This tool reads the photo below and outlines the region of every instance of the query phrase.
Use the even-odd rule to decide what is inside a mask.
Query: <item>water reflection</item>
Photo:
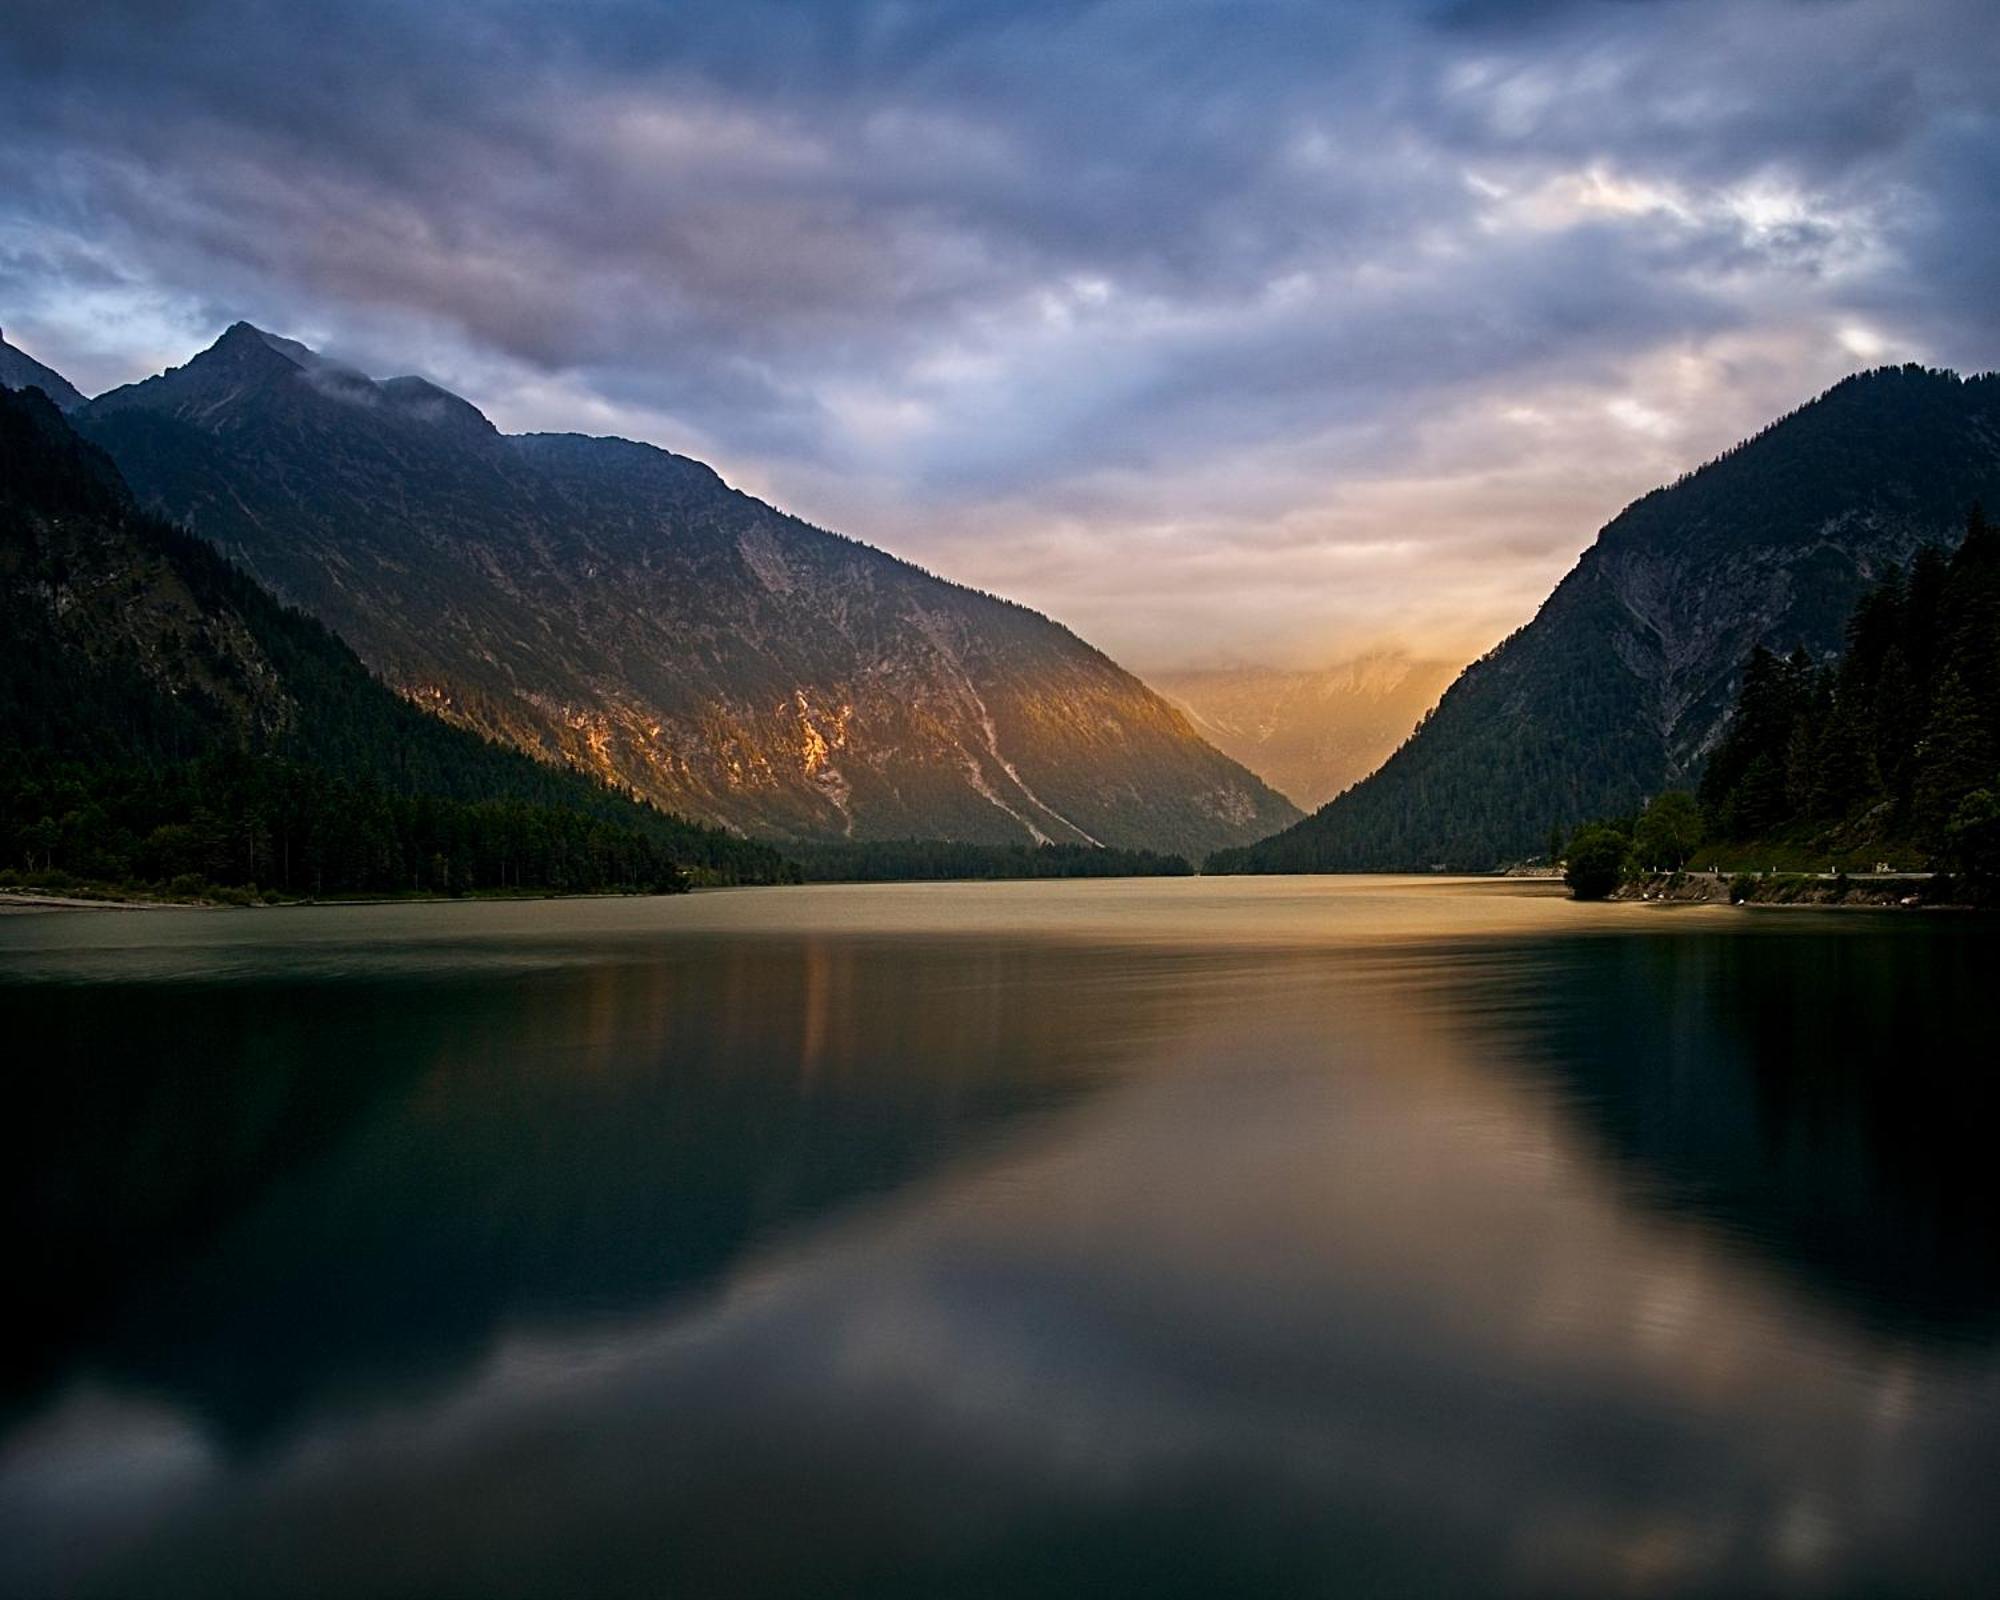
[[[1866,1324],[1918,1338],[1966,1337],[1983,1347],[2000,1331],[2000,1182],[1995,1181],[1992,1135],[2000,1090],[1985,1063],[1996,942],[1983,927],[1875,921],[1871,927],[1834,929],[1843,936],[1568,940],[1553,948],[1529,947],[1503,966],[1505,997],[1489,986],[1486,1004],[1507,1014],[1512,1045],[1534,1071],[1564,1085],[1591,1147],[1631,1173],[1637,1189],[1678,1210],[1700,1212]]]
[[[1144,939],[1033,938],[971,929],[711,928],[637,949],[621,934],[537,944],[533,960],[298,961],[226,984],[37,982],[0,988],[0,1005],[54,1070],[18,1086],[13,1158],[62,1303],[0,1445],[0,1560],[29,1592],[435,1594],[1286,1592],[1945,1592],[1981,1588],[2000,1549],[1981,1512],[2000,1462],[1991,1181],[1976,1157],[1984,1090],[1958,1050],[1995,948],[1989,930],[1850,919],[1626,918],[1579,939],[1549,906],[1497,939],[1492,905],[1435,897],[1379,920],[1361,899],[1318,902],[1327,939],[1217,939],[1175,907]]]
[[[226,1441],[247,1444],[293,1428],[311,1410],[451,1378],[506,1326],[614,1319],[717,1277],[757,1239],[911,1177],[1000,1122],[1073,1095],[1112,1052],[1140,1040],[1158,993],[1140,985],[1085,981],[1047,949],[897,951],[892,962],[818,940],[692,948],[655,962],[565,967],[506,979],[55,988],[15,1002],[24,1057],[47,1065],[21,1082],[8,1153],[35,1300],[58,1314],[35,1330],[41,1358],[12,1372],[32,1386],[58,1356],[189,1404]]]

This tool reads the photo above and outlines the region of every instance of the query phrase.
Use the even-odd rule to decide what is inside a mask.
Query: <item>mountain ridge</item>
[[[1430,715],[1380,769],[1301,823],[1249,848],[1218,853],[1209,864],[1217,871],[1417,870],[1441,865],[1478,871],[1541,853],[1552,830],[1635,809],[1648,795],[1696,780],[1725,723],[1742,663],[1759,643],[1825,658],[1838,647],[1845,619],[1869,582],[1928,543],[1951,544],[1972,501],[2000,497],[2000,378],[1905,366],[1856,373],[1704,465],[1634,501],[1608,523],[1527,624],[1462,672]]]
[[[0,388],[21,390],[40,388],[58,409],[67,412],[76,410],[86,403],[86,398],[66,377],[9,343],[0,328]]]
[[[1149,682],[1186,710],[1203,736],[1304,808],[1314,809],[1374,770],[1408,735],[1456,674],[1457,663],[1416,657],[1403,650],[1376,650],[1315,669],[1286,669],[1248,665],[1151,674]]]
[[[119,863],[85,876],[128,877],[137,861],[179,855],[203,858],[220,882],[246,875],[292,892],[340,876],[307,849],[344,850],[362,879],[426,830],[459,839],[458,866],[433,886],[520,883],[524,839],[572,851],[544,886],[603,887],[607,866],[584,858],[601,849],[656,883],[669,862],[715,881],[783,881],[797,874],[773,850],[673,818],[576,772],[556,769],[431,718],[370,676],[351,650],[316,620],[283,606],[203,541],[142,512],[105,453],[78,435],[45,394],[0,392],[0,632],[9,646],[0,656],[0,831],[40,827],[42,853],[67,852],[63,867]],[[488,877],[468,877],[474,850],[492,852],[498,842],[512,848]],[[301,845],[297,852],[272,850],[273,836]],[[224,826],[230,805],[247,814]],[[428,850],[413,870],[429,873]]]
[[[81,428],[110,452],[147,504],[193,528],[288,601],[323,619],[400,692],[448,719],[551,760],[574,763],[677,811],[773,840],[938,836],[992,843],[1098,843],[1200,854],[1266,834],[1299,814],[1281,796],[1202,740],[1182,713],[1086,642],[1032,609],[948,582],[861,542],[814,527],[728,486],[709,466],[642,443],[572,434],[501,435],[471,404],[420,378],[377,381],[240,322],[186,364],[93,400],[78,414]]]

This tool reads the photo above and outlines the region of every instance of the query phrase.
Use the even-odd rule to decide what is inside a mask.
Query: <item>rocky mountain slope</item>
[[[503,436],[470,404],[416,377],[378,382],[240,323],[184,367],[93,400],[78,415],[148,503],[198,531],[287,599],[324,620],[402,693],[448,719],[548,758],[575,762],[672,809],[774,839],[932,837],[1145,846],[1194,854],[1263,836],[1298,816],[1283,798],[1202,740],[1182,713],[1063,628],[1028,609],[944,582],[872,548],[812,527],[732,489],[704,465],[639,443],[565,435]]]
[[[7,342],[0,331],[0,388],[19,390],[39,387],[60,410],[71,411],[85,404],[85,397],[63,376]]]
[[[351,651],[317,622],[282,606],[200,540],[141,512],[107,456],[77,435],[43,394],[0,391],[0,836],[9,836],[13,803],[32,824],[45,809],[76,852],[130,858],[135,838],[173,808],[154,791],[206,780],[212,792],[195,798],[199,832],[221,829],[222,791],[242,777],[189,779],[200,762],[241,758],[246,771],[264,766],[316,793],[338,783],[363,796],[343,823],[359,824],[368,796],[404,797],[448,809],[500,805],[517,808],[509,823],[587,831],[597,824],[716,881],[779,881],[796,874],[772,849],[661,813],[579,773],[549,766],[425,715],[371,676]],[[244,848],[266,856],[265,840],[250,840]],[[93,778],[108,771],[122,775],[114,785]]]
[[[1839,647],[1843,622],[1869,582],[1928,542],[1953,543],[1973,500],[2000,503],[2000,380],[1905,367],[1856,375],[1700,470],[1635,502],[1609,524],[1529,624],[1464,672],[1410,740],[1376,773],[1299,825],[1250,849],[1217,856],[1217,870],[1279,871],[1398,870],[1438,865],[1477,869],[1541,852],[1553,828],[1634,809],[1646,795],[1693,782],[1722,731],[1746,655],[1758,644],[1825,657]]]
[[[1458,667],[1450,662],[1415,658],[1402,651],[1377,651],[1315,670],[1287,670],[1254,666],[1150,675],[1151,684],[1186,709],[1200,734],[1302,807],[1317,807],[1373,771],[1409,734],[1451,681]]]

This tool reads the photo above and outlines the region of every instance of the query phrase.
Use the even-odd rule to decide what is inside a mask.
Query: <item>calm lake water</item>
[[[657,900],[202,912],[63,913],[0,918],[12,1306],[0,1421],[0,1593],[134,1596],[1991,1593],[2000,1585],[2000,1182],[1994,1163],[1996,925],[1982,920],[1833,912],[1578,906],[1530,883],[1279,879],[755,889]]]

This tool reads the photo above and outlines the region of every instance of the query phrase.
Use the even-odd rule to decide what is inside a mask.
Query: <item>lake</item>
[[[15,1284],[0,1431],[0,1590],[10,1595],[618,1596],[689,1595],[1976,1593],[2000,1585],[2000,1181],[1993,1162],[1996,923],[1945,915],[1572,904],[1546,882],[1331,878],[821,887],[636,899],[0,917],[5,1172]]]

